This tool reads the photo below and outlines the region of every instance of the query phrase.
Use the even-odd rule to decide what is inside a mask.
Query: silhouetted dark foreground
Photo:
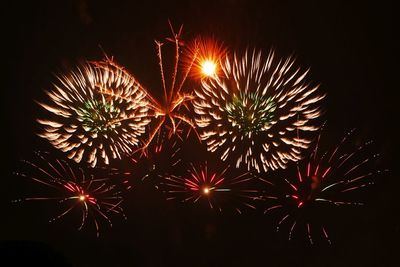
[[[59,266],[61,267],[72,266],[68,261],[65,256],[47,244],[39,242],[29,241],[0,241],[0,266],[6,267],[7,266]]]

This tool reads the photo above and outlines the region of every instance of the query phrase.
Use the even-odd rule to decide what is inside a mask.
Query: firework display
[[[216,170],[208,166],[207,162],[196,165],[190,163],[190,169],[188,169],[186,174],[180,176],[176,175],[166,175],[161,177],[161,186],[165,188],[168,199],[177,199],[183,202],[190,202],[195,203],[199,201],[205,200],[208,204],[210,208],[223,209],[224,204],[233,206],[241,214],[241,208],[245,207],[255,209],[253,202],[259,197],[259,191],[251,187],[250,182],[253,178],[251,174],[247,172],[234,176],[229,170],[229,166],[221,171]]]
[[[135,185],[149,179],[165,201],[179,205],[183,202],[194,207],[205,205],[207,210],[233,210],[243,214],[244,209],[261,210],[272,217],[278,231],[290,240],[299,237],[312,244],[323,240],[331,244],[329,227],[324,222],[326,212],[337,206],[357,207],[364,204],[354,193],[371,185],[378,174],[375,158],[370,152],[370,142],[354,145],[351,141],[352,130],[331,150],[321,153],[321,126],[322,104],[325,94],[309,80],[309,71],[298,67],[293,57],[279,58],[274,50],[267,52],[247,49],[244,53],[228,50],[223,43],[210,38],[198,37],[189,43],[182,39],[182,27],[176,32],[169,22],[172,36],[156,43],[158,64],[154,77],[161,76],[159,88],[145,88],[136,77],[107,56],[101,61],[88,61],[59,76],[51,89],[45,92],[47,98],[37,102],[44,111],[38,120],[41,129],[38,135],[64,154],[66,159],[53,158],[49,153],[38,152],[36,160],[24,161],[24,168],[14,173],[21,177],[28,178],[49,190],[49,194],[22,198],[14,202],[41,201],[54,204],[60,211],[50,221],[79,216],[79,229],[94,227],[98,237],[102,223],[112,226],[111,219],[114,215],[123,216],[121,189],[128,193],[142,187]]]
[[[194,101],[194,106],[197,117],[196,122],[201,139],[206,142],[208,150],[219,154],[222,160],[234,161],[236,167],[247,166],[248,170],[255,169],[259,172],[281,168],[285,168],[288,162],[300,160],[303,149],[309,148],[310,138],[299,138],[299,134],[316,131],[319,127],[312,121],[320,116],[321,112],[319,105],[324,96],[318,92],[318,86],[310,86],[306,80],[307,71],[302,71],[294,65],[293,58],[283,59],[276,58],[274,50],[270,52],[266,60],[261,53],[254,50],[243,55],[234,54],[233,59],[227,56],[220,66],[222,74],[214,79],[203,79],[201,88],[196,90],[197,97]]]
[[[67,74],[58,78],[59,83],[54,85],[53,90],[46,92],[52,102],[48,104],[42,102],[39,104],[51,114],[48,119],[38,119],[44,130],[38,135],[48,140],[55,147],[66,153],[68,157],[79,163],[82,159],[93,167],[100,163],[109,164],[110,159],[119,159],[125,154],[130,154],[139,142],[139,137],[145,132],[145,127],[150,121],[147,116],[148,106],[146,94],[142,87],[130,74],[110,60],[98,62],[88,62]]]
[[[106,223],[112,226],[110,215],[117,214],[125,217],[121,206],[122,200],[121,192],[117,189],[116,185],[110,182],[108,177],[102,178],[95,177],[93,174],[86,173],[82,168],[76,168],[65,161],[52,158],[48,153],[37,152],[37,161],[33,162],[24,161],[29,170],[25,173],[15,173],[18,175],[29,178],[38,183],[45,186],[53,191],[52,196],[29,197],[17,200],[18,202],[35,200],[40,201],[50,201],[57,206],[61,211],[58,215],[51,219],[50,223],[71,214],[79,214],[81,223],[78,229],[81,230],[85,225],[90,223],[94,225],[98,237],[101,223]]]
[[[297,172],[289,176],[282,177],[279,181],[273,182],[267,179],[263,179],[269,186],[273,193],[264,196],[265,203],[270,206],[265,209],[265,213],[270,214],[274,213],[279,218],[277,228],[277,230],[284,229],[288,231],[287,237],[290,241],[296,231],[302,232],[306,234],[310,243],[313,244],[315,239],[324,239],[328,242],[331,243],[326,226],[323,221],[323,209],[345,205],[352,206],[359,206],[364,204],[353,198],[351,192],[373,184],[373,178],[378,175],[381,171],[375,170],[374,166],[377,155],[370,155],[367,151],[371,141],[358,146],[352,145],[349,139],[353,131],[350,131],[333,149],[321,154],[319,150],[320,135],[319,135],[314,148],[308,159],[301,162],[297,165]]]

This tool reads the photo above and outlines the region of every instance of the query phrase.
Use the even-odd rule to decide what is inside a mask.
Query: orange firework
[[[142,146],[136,151],[146,152],[146,150],[153,140],[163,127],[169,132],[168,136],[179,135],[183,132],[181,128],[184,125],[189,126],[189,129],[194,129],[195,125],[192,119],[181,110],[189,108],[188,104],[195,98],[190,92],[183,92],[183,87],[188,76],[196,60],[197,52],[195,51],[186,67],[182,71],[179,67],[182,60],[181,55],[183,43],[181,37],[183,27],[181,26],[177,34],[169,22],[172,34],[172,38],[166,38],[166,41],[173,43],[175,50],[175,55],[170,79],[165,78],[165,69],[162,50],[164,43],[156,40],[156,45],[161,77],[163,92],[163,96],[161,100],[157,99],[148,93],[150,111],[149,116],[156,119],[151,124],[148,139],[144,141]]]
[[[191,45],[189,45],[187,49],[189,57],[188,58],[188,63],[191,59],[195,58],[194,65],[190,74],[195,80],[207,78],[215,78],[221,75],[221,60],[226,57],[228,52],[225,46],[221,43],[212,38],[203,38],[199,37],[194,40]]]

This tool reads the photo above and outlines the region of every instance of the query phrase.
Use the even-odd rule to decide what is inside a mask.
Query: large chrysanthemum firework
[[[207,165],[207,161],[206,163],[196,166],[191,163],[191,168],[187,170],[187,173],[183,175],[160,175],[162,181],[160,185],[166,193],[169,199],[177,199],[183,202],[197,202],[200,200],[206,200],[210,208],[216,208],[221,211],[223,208],[232,207],[240,213],[243,207],[255,209],[253,201],[259,198],[260,194],[258,190],[251,187],[250,182],[254,177],[248,172],[238,175],[234,175],[228,171],[229,166],[221,171],[215,170]]]
[[[311,86],[304,80],[308,71],[302,71],[294,66],[294,60],[290,58],[284,60],[276,58],[275,54],[272,50],[265,61],[262,57],[261,52],[252,51],[251,53],[247,52],[241,57],[234,55],[232,60],[228,57],[221,63],[222,75],[202,80],[202,87],[196,91],[197,98],[193,101],[197,117],[196,122],[200,130],[201,139],[206,142],[209,151],[220,153],[222,160],[236,160],[236,168],[243,164],[250,170],[254,168],[258,171],[272,169],[284,168],[289,161],[296,161],[300,159],[302,150],[307,148],[310,142],[309,138],[299,138],[299,133],[311,132],[320,128],[311,121],[321,115],[319,101],[325,97],[317,92],[318,86]]]
[[[148,105],[145,92],[141,86],[130,74],[110,60],[98,62],[88,62],[68,74],[58,77],[59,83],[54,85],[53,89],[47,93],[52,103],[41,103],[39,104],[53,115],[48,119],[38,119],[38,122],[44,126],[44,131],[38,135],[47,139],[55,147],[67,153],[69,158],[79,163],[83,158],[93,167],[100,162],[109,163],[110,158],[120,158],[124,154],[131,153],[139,141],[138,137],[145,131],[145,126],[151,121],[147,117]]]
[[[318,152],[319,140],[319,136],[314,150],[308,159],[298,164],[297,169],[297,173],[274,182],[270,180],[262,179],[266,182],[271,193],[264,196],[267,206],[264,213],[274,213],[279,219],[277,227],[277,231],[281,229],[287,229],[288,233],[287,236],[289,240],[293,238],[293,232],[301,232],[307,236],[311,244],[321,239],[325,239],[330,243],[328,232],[326,225],[326,218],[332,211],[329,207],[341,206],[345,205],[356,206],[363,205],[363,203],[355,199],[350,193],[365,187],[373,183],[372,178],[382,172],[375,169],[375,159],[378,155],[371,155],[367,149],[371,142],[368,142],[358,146],[351,145],[348,141],[351,131],[342,140],[335,148],[322,154]],[[349,146],[354,148],[345,149]]]
[[[70,164],[63,160],[53,159],[48,153],[37,152],[37,160],[32,162],[24,161],[28,168],[24,171],[15,174],[31,179],[53,190],[53,193],[49,192],[47,196],[33,197],[29,197],[17,200],[15,202],[36,200],[47,201],[51,201],[57,205],[57,209],[61,209],[60,214],[50,220],[50,222],[60,219],[69,214],[75,214],[80,216],[80,222],[79,231],[89,222],[94,224],[98,236],[101,223],[106,223],[112,226],[110,218],[111,214],[118,214],[124,217],[123,210],[121,206],[122,200],[121,192],[117,189],[116,185],[110,183],[108,177],[110,175],[114,176],[119,173],[115,173],[111,170],[107,171],[107,176],[97,177],[93,174],[94,169],[90,169],[91,173],[87,173],[82,169]],[[120,181],[122,185],[125,181]]]

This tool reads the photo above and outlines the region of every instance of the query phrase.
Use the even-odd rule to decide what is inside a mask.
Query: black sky
[[[6,63],[5,82],[2,86],[3,97],[2,116],[3,153],[1,195],[2,216],[0,231],[0,248],[9,259],[13,253],[37,260],[49,251],[55,255],[51,260],[61,262],[63,257],[71,266],[399,266],[396,256],[400,234],[398,191],[399,177],[397,153],[400,147],[397,128],[399,119],[398,104],[397,59],[395,25],[396,10],[391,2],[359,1],[237,1],[77,1],[18,3],[5,7],[2,42],[6,45],[3,55]],[[328,95],[324,103],[331,139],[336,140],[354,126],[359,130],[359,138],[365,140],[374,139],[376,151],[381,154],[380,168],[390,168],[390,173],[381,178],[367,196],[367,206],[354,212],[346,212],[332,222],[337,225],[335,242],[332,246],[289,243],[275,236],[270,220],[255,212],[245,215],[221,214],[164,201],[159,194],[148,189],[136,190],[128,200],[128,222],[117,221],[112,229],[106,229],[100,238],[96,239],[91,232],[77,232],[69,223],[48,224],[46,205],[11,205],[11,200],[19,197],[30,188],[13,174],[21,158],[29,158],[34,150],[49,149],[47,143],[36,136],[37,126],[35,121],[40,109],[35,101],[44,97],[43,91],[51,86],[54,75],[86,59],[94,60],[102,58],[103,50],[140,79],[148,87],[157,89],[159,78],[154,41],[169,35],[168,18],[176,25],[184,24],[184,38],[199,35],[212,36],[222,41],[231,49],[259,48],[267,51],[274,47],[280,55],[295,55],[299,65],[311,68],[310,76]]]

